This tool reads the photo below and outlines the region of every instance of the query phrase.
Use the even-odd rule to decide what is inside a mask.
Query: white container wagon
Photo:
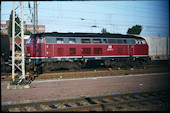
[[[170,41],[169,37],[160,37],[144,36],[140,36],[142,37],[146,40],[149,46],[149,55],[152,60],[168,60],[168,59],[170,55]]]

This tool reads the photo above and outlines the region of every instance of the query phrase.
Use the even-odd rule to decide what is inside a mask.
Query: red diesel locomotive
[[[127,65],[131,66],[139,64],[140,65],[149,61],[148,50],[148,45],[144,38],[130,35],[112,34],[108,34],[86,33],[42,33],[40,34],[34,34],[30,36],[25,45],[26,50],[24,51],[28,54],[26,56],[27,62],[26,62],[29,68],[32,69],[33,65],[41,67],[44,70],[50,70],[55,69],[62,68],[71,69],[69,68],[79,69],[84,66],[88,64],[102,65],[107,66],[127,66]]]

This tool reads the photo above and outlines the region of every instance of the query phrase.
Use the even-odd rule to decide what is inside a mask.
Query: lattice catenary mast
[[[23,17],[23,2],[20,2],[20,4],[16,9],[15,6],[15,2],[13,2],[13,15],[12,24],[13,22],[12,27],[12,79],[11,84],[24,84],[26,83],[25,78],[25,68],[24,47],[24,32]],[[22,8],[20,10],[20,15],[21,23],[17,23],[15,20],[16,17],[15,12],[15,11],[18,7]],[[15,24],[16,25],[20,27],[20,32],[17,34],[15,34],[15,30],[16,28]],[[21,40],[21,41],[18,45],[15,40],[18,36]],[[14,72],[18,69],[20,72],[21,70],[21,75],[18,75]],[[16,46],[18,46],[19,47],[21,51],[16,50],[15,47]],[[18,80],[15,79],[18,78]]]

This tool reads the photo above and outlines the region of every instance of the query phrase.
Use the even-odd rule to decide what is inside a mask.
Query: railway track
[[[169,72],[169,66],[167,62],[168,61],[153,61],[148,65],[144,65],[131,68],[129,67],[118,67],[110,68],[101,66],[95,67],[89,67],[83,68],[79,70],[66,70],[60,69],[62,70],[56,70],[45,72],[44,73],[39,75],[40,76],[26,76],[27,80],[31,81],[30,82],[36,79],[46,79],[61,78],[65,78],[88,77],[100,76],[117,75],[122,75],[135,74],[148,73],[165,72]],[[11,79],[11,73],[1,73],[1,81],[10,81]]]
[[[11,104],[9,105],[7,104],[1,105],[1,110],[4,112],[47,112],[66,111],[111,111],[130,110],[140,110],[141,107],[146,108],[149,106],[147,105],[155,105],[155,107],[157,110],[167,110],[170,108],[166,106],[170,106],[169,105],[169,89],[162,89],[164,90],[159,90],[145,91],[129,93],[119,94],[106,95],[89,97],[83,97],[70,99],[66,99],[49,101],[34,102],[24,103]],[[160,105],[161,102],[164,103],[162,106],[166,107],[163,109],[162,108]],[[154,110],[153,108],[149,108],[149,109]]]
[[[91,68],[86,68],[79,70],[59,70],[47,72],[44,73],[39,75],[40,76],[30,76],[28,77],[26,76],[27,79],[31,81],[41,79],[46,79],[63,78],[72,78],[89,77],[104,76],[108,76],[108,75],[112,76],[119,75],[138,74],[145,73],[152,73],[169,72],[169,67],[167,65],[161,66],[153,66],[150,65],[146,66],[131,68],[126,68],[128,67],[121,68],[117,67],[115,68],[109,68],[97,67],[90,69]],[[10,81],[11,79],[11,74],[9,73],[1,73],[1,81]]]

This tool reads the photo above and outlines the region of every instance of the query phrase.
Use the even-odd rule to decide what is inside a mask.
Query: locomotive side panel
[[[117,57],[115,56],[126,55],[127,57],[128,53],[128,45],[95,45],[89,44],[91,45],[83,44],[54,44],[54,45],[50,45],[50,48],[49,48],[51,52],[51,55],[48,56],[51,57],[53,56],[53,51],[54,53],[54,57],[62,57],[60,56],[65,57],[63,56],[68,57],[74,57],[72,56],[78,57],[85,56],[83,57],[89,56],[93,57],[98,56],[110,56]],[[54,46],[54,48],[52,47]]]
[[[147,55],[148,51],[147,53],[148,50],[148,47],[145,45],[135,45],[134,48],[134,55]]]
[[[46,44],[46,54],[45,52],[46,55],[44,56],[49,57],[54,57],[54,44]]]
[[[113,55],[118,55],[119,56],[121,55],[125,56],[123,55],[128,55],[128,45],[113,45],[113,49],[114,49]]]
[[[45,40],[43,37],[42,39],[38,38],[38,39],[35,40],[35,38],[28,48],[26,49],[31,49],[27,52],[30,52],[30,56],[35,57],[74,57],[72,56],[76,57],[89,56],[93,57],[97,56],[120,57],[127,57],[135,55],[148,55],[148,45],[144,42],[141,41],[142,44],[138,44],[138,42],[136,45],[128,44],[123,44],[125,43],[119,44],[80,44],[70,44],[66,43],[60,44],[55,43],[56,38],[52,38],[55,40],[51,42],[53,43],[48,43],[47,40],[45,44]]]
[[[73,56],[77,55],[76,49],[77,50],[75,46],[76,45],[64,44],[54,44],[54,57],[65,57],[63,56],[67,57],[70,56],[70,50],[69,52],[70,48],[75,48],[74,54],[73,52],[72,55]]]

